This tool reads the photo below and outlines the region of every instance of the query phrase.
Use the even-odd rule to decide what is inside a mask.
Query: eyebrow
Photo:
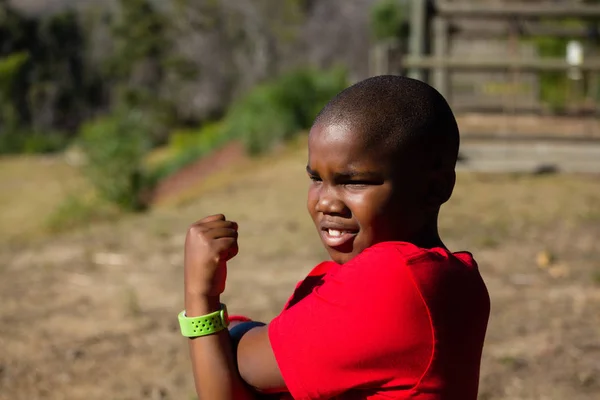
[[[359,177],[362,178],[379,177],[380,175],[379,173],[368,171],[359,171],[350,169],[346,171],[336,172],[333,175],[336,180],[341,178],[346,179],[351,178],[355,178]],[[317,172],[313,170],[307,165],[306,170],[309,175],[314,176],[320,176]]]

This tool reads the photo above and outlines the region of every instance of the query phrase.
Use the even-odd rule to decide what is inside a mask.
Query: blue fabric
[[[233,348],[233,355],[237,354],[237,349],[239,342],[243,336],[249,331],[254,328],[267,325],[261,322],[255,321],[249,321],[247,322],[243,322],[233,327],[229,331],[229,335],[230,335]]]

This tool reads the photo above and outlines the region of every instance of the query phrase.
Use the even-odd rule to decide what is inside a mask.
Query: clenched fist
[[[184,256],[184,275],[186,295],[212,297],[219,296],[225,289],[227,271],[226,262],[238,254],[238,227],[236,222],[226,220],[225,215],[219,214],[204,218],[191,225],[186,236]]]

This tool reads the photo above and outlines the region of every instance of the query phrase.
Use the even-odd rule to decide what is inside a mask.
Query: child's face
[[[404,162],[396,160],[392,161],[381,146],[367,145],[360,135],[340,125],[321,126],[315,125],[311,130],[309,138],[309,157],[307,169],[311,181],[307,202],[308,210],[317,228],[323,243],[334,261],[338,263],[345,263],[371,245],[384,241],[395,240],[408,240],[417,228],[422,211],[417,200],[423,189],[419,179],[410,178],[413,174],[399,174],[398,170]]]

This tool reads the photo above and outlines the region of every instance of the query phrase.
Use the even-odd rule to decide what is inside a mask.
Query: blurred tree
[[[0,58],[0,154],[8,152],[12,149],[21,147],[20,138],[14,134],[18,129],[21,122],[16,104],[12,100],[18,87],[15,83],[19,82],[17,78],[28,59],[28,54],[24,52],[19,52]]]
[[[166,14],[158,10],[152,1],[146,0],[118,0],[118,11],[108,20],[113,43],[112,53],[109,57],[106,64],[107,68],[106,73],[112,84],[113,100],[113,107],[143,110],[153,119],[152,129],[150,133],[154,142],[163,142],[172,123],[172,108],[163,95],[164,83],[171,44],[169,40],[168,23]]]
[[[176,46],[179,53],[193,62],[201,78],[181,89],[178,105],[183,114],[192,118],[204,119],[221,115],[229,103],[236,97],[256,84],[274,76],[290,65],[288,58],[298,47],[298,33],[305,19],[305,1],[299,0],[174,0],[175,6],[173,18],[177,34]],[[293,57],[298,62],[302,57]]]
[[[92,105],[88,93],[90,87],[85,80],[85,44],[76,14],[71,10],[41,18],[31,18],[21,14],[11,7],[7,0],[0,0],[0,57],[10,57],[16,53],[26,53],[28,57],[17,70],[12,71],[10,96],[4,96],[3,109],[11,108],[13,116],[10,123],[0,121],[1,135],[19,137],[10,143],[26,143],[29,136],[35,136],[35,143],[39,143],[42,148],[48,148],[43,143],[45,136],[55,144],[56,131],[62,131],[64,136],[72,135],[80,124],[87,116]],[[17,146],[3,151],[22,151]]]
[[[112,38],[114,42],[113,53],[107,63],[109,75],[120,85],[122,100],[129,105],[136,107],[149,101],[148,97],[157,92],[164,74],[163,61],[168,48],[168,42],[166,36],[166,20],[165,15],[158,12],[149,0],[118,0],[119,8],[111,23]]]
[[[41,136],[56,131],[71,138],[83,121],[124,108],[136,108],[153,117],[149,132],[155,144],[164,141],[173,127],[191,127],[223,116],[231,102],[257,84],[282,73],[302,66],[331,67],[339,63],[348,65],[352,75],[363,77],[366,71],[368,43],[368,8],[375,0],[207,0],[116,0],[92,3],[74,13],[64,8],[54,6],[50,12],[42,3],[26,15],[9,5],[9,0],[0,0],[0,58],[19,52],[29,53],[29,57],[14,77],[15,90],[9,98],[19,123],[19,135],[35,134]]]
[[[63,130],[74,132],[87,114],[86,109],[85,93],[87,89],[84,79],[84,62],[85,44],[76,14],[71,10],[63,13],[54,15],[39,21],[37,28],[36,41],[32,50],[32,66],[30,74],[30,87],[27,95],[33,129],[40,130],[57,128]]]
[[[27,72],[29,65],[31,44],[36,40],[36,22],[18,13],[9,5],[7,0],[0,0],[0,57],[6,57],[3,70],[5,85],[10,85],[10,88],[6,87],[4,92],[3,105],[4,110],[10,108],[13,115],[10,120],[3,121],[11,124],[11,130],[28,121],[29,113],[27,102],[26,89],[28,85]],[[18,53],[29,53],[28,57],[13,57]],[[4,134],[8,135],[8,127],[4,126]],[[0,125],[4,124],[0,120]]]
[[[371,34],[376,40],[399,39],[405,39],[408,35],[408,23],[407,19],[406,6],[397,0],[380,0],[372,6],[370,13],[370,20]]]

